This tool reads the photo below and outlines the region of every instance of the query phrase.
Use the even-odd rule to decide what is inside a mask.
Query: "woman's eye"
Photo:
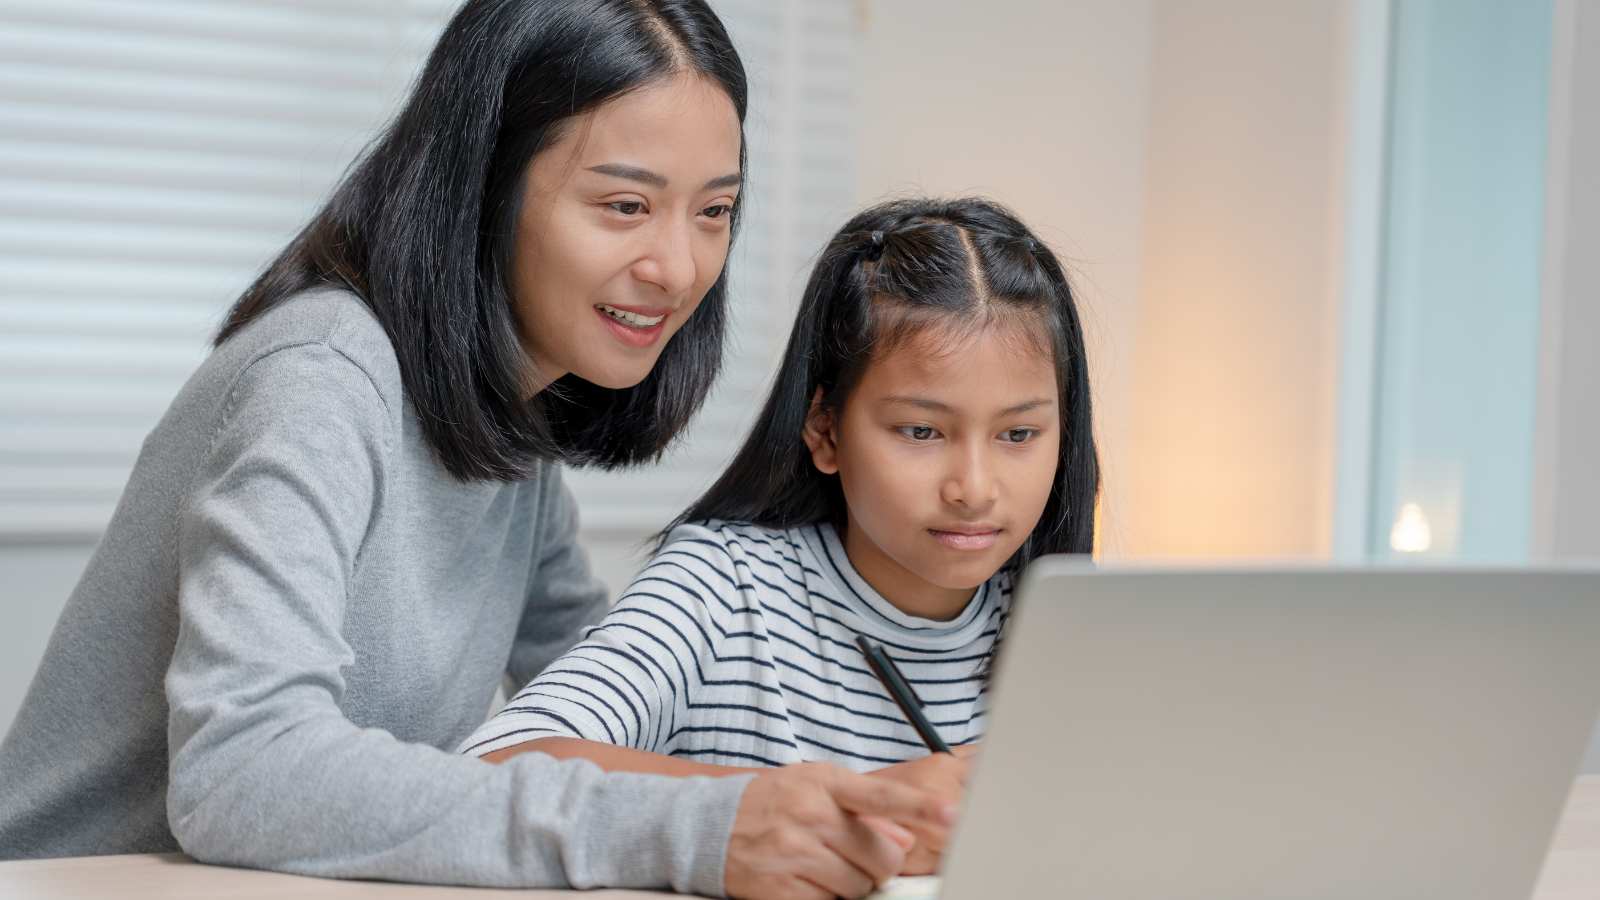
[[[1028,428],[1013,428],[1002,433],[1003,439],[1007,442],[1020,444],[1029,440],[1037,434],[1036,429]]]
[[[702,214],[711,219],[719,219],[731,214],[732,208],[732,204],[717,204],[702,210]]]
[[[607,204],[611,209],[625,216],[633,216],[642,212],[644,208],[643,203],[638,201],[618,201]]]
[[[935,429],[930,426],[920,425],[914,426],[904,426],[899,428],[900,433],[914,441],[922,442],[931,440],[937,433]]]

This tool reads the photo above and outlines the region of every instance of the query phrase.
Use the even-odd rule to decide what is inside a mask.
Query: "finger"
[[[936,853],[923,846],[919,845],[907,858],[899,874],[904,875],[928,875],[937,874],[943,854]]]
[[[803,877],[796,877],[789,880],[773,896],[781,900],[834,900],[837,896],[834,892],[818,885]],[[769,895],[762,893],[759,900],[765,900]]]
[[[835,802],[842,808],[858,815],[886,817],[905,824],[923,824],[928,826],[948,828],[955,823],[958,811],[954,805],[944,802],[934,793],[887,779],[875,778],[842,771],[827,786]]]
[[[836,827],[824,829],[819,833],[824,845],[838,857],[857,870],[874,885],[884,882],[902,869],[908,852],[915,844],[915,837],[906,832],[910,844],[901,844],[867,822],[854,816],[843,815]],[[885,821],[892,828],[899,827]]]
[[[881,883],[836,854],[815,862],[801,871],[801,878],[825,892],[826,897],[862,898],[871,893]]]
[[[952,834],[951,830],[946,828],[936,828],[920,827],[914,830],[910,830],[915,843],[909,847],[902,845],[908,856],[924,853],[942,854],[947,846]]]
[[[877,827],[879,822],[891,826],[910,836],[910,843],[899,840],[897,836],[889,835],[909,854],[923,852],[942,854],[951,837],[952,829],[944,826],[930,826],[919,823],[912,823],[912,827],[908,828],[901,824],[890,820],[870,816],[860,818],[871,827]]]
[[[890,839],[904,850],[908,851],[916,844],[916,836],[913,832],[890,820],[874,816],[861,816],[859,820]]]

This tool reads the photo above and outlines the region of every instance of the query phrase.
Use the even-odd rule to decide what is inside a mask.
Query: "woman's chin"
[[[576,376],[599,387],[612,390],[625,390],[636,386],[648,376],[654,366],[655,358],[645,361],[637,361],[631,360],[626,363],[618,362],[611,365],[588,367],[571,372]]]

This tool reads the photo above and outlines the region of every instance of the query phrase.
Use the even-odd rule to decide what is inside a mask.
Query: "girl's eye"
[[[1006,442],[1019,444],[1026,442],[1034,437],[1038,433],[1036,429],[1028,428],[1013,428],[1002,433],[1002,437]]]
[[[903,426],[896,429],[903,435],[914,441],[921,442],[932,440],[938,433],[932,426],[918,425],[913,426]]]
[[[643,202],[628,200],[626,201],[618,201],[607,204],[610,208],[625,216],[633,216],[642,212],[644,208]]]
[[[731,214],[732,208],[732,204],[717,204],[702,210],[702,214],[711,219],[719,219]]]

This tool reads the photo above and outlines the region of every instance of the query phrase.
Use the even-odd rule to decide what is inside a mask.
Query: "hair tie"
[[[1034,254],[1038,249],[1038,243],[1032,238],[1026,238],[1026,245],[1029,252]]]
[[[874,263],[880,259],[884,249],[885,236],[881,230],[874,230],[869,233],[869,245],[863,254],[863,260]]]

